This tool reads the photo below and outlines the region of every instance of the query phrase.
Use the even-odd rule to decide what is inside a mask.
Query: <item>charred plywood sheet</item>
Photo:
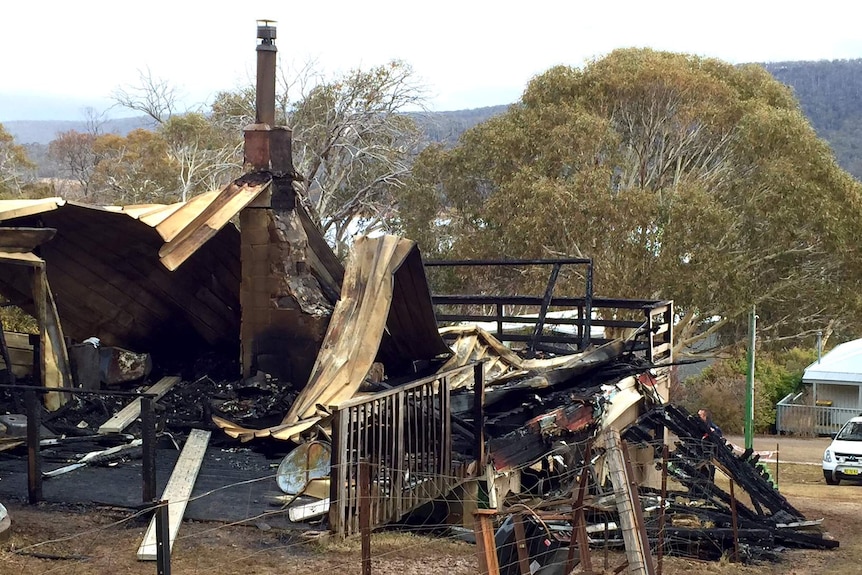
[[[58,313],[66,334],[79,340],[96,335],[107,344],[157,352],[174,350],[179,342],[186,351],[200,345],[236,347],[239,333],[239,293],[240,271],[238,230],[231,225],[223,228],[190,257],[186,265],[172,273],[159,263],[159,250],[164,242],[156,230],[136,217],[158,211],[157,206],[127,214],[120,208],[103,208],[53,200],[0,202],[0,225],[55,228],[57,235],[39,248],[55,296]],[[0,293],[33,313],[27,274],[22,270],[0,277]]]

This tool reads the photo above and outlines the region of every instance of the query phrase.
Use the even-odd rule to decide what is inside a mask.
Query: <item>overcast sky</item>
[[[792,60],[850,59],[862,57],[862,2],[827,0],[803,3],[753,0],[716,2],[655,0],[494,2],[477,0],[419,2],[378,0],[280,1],[244,0],[229,2],[180,0],[110,1],[88,0],[20,0],[3,3],[0,20],[0,121],[27,119],[83,119],[82,107],[106,108],[116,87],[137,84],[141,69],[178,87],[186,108],[207,103],[217,91],[247,84],[255,73],[256,18],[277,20],[279,53],[283,62],[301,64],[314,59],[320,71],[330,75],[358,67],[367,68],[398,58],[410,64],[428,92],[428,107],[433,110],[451,110],[510,103],[518,99],[530,78],[556,64],[578,66],[620,47],[646,47],[720,58],[732,63]]]

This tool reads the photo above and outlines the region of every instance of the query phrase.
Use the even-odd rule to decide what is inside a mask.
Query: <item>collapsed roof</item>
[[[240,271],[239,232],[233,224],[223,227],[190,258],[189,264],[173,273],[159,262],[159,251],[165,242],[164,229],[202,209],[216,196],[212,194],[181,204],[114,207],[98,207],[57,198],[0,201],[0,225],[56,229],[55,237],[37,248],[38,254],[46,263],[48,282],[53,292],[65,334],[79,341],[95,335],[106,344],[158,352],[172,350],[180,343],[186,349],[207,345],[226,348],[237,345],[240,319],[239,300]],[[12,303],[35,315],[27,269],[7,265],[0,277],[0,293]]]

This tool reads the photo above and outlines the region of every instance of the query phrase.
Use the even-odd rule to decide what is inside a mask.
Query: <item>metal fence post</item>
[[[157,575],[170,575],[171,569],[171,557],[169,521],[169,504],[167,500],[163,500],[157,504],[155,519],[156,545],[156,561]]]
[[[25,402],[27,421],[28,476],[28,499],[30,504],[35,504],[43,499],[40,445],[41,407],[36,392],[28,389],[25,393]]]
[[[152,397],[141,397],[142,455],[142,500],[145,505],[156,500],[157,495],[155,458],[156,454],[156,439],[154,401]]]

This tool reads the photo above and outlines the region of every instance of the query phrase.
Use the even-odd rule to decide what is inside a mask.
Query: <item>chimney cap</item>
[[[260,19],[257,22],[257,38],[262,40],[266,43],[271,43],[272,40],[276,39],[276,26],[275,28],[276,20]]]

